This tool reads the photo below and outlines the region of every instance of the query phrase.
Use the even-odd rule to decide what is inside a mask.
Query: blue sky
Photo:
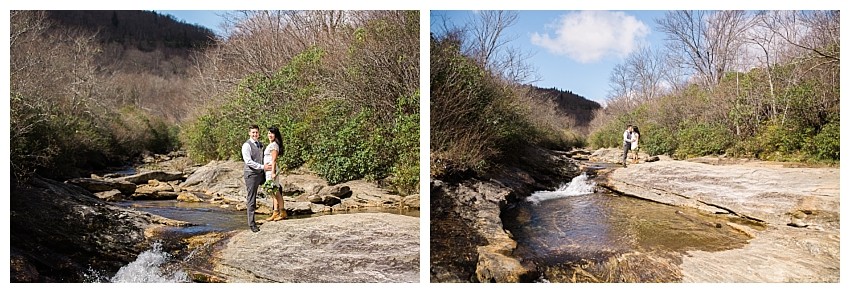
[[[210,29],[219,36],[223,35],[220,25],[222,19],[220,15],[221,15],[227,11],[215,10],[153,10],[161,14],[167,14],[171,15],[178,20],[186,23],[200,25]]]
[[[547,88],[553,87],[569,91],[601,103],[605,100],[610,87],[608,82],[611,71],[615,65],[621,62],[632,51],[644,44],[654,47],[662,46],[664,35],[655,30],[655,19],[663,16],[666,11],[615,11],[594,10],[590,11],[519,11],[517,23],[504,33],[515,38],[511,45],[533,54],[528,61],[536,70],[539,81],[535,82],[536,86]],[[443,16],[450,22],[463,24],[475,11],[431,11],[430,18],[432,32],[440,26]]]

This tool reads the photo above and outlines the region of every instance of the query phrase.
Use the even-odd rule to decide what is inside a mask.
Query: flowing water
[[[526,200],[504,210],[502,216],[504,227],[512,233],[518,245],[514,255],[526,266],[540,273],[540,282],[670,282],[679,280],[681,276],[677,266],[681,261],[681,257],[689,251],[717,251],[741,247],[746,244],[749,237],[726,224],[733,219],[723,216],[707,215],[691,209],[674,207],[610,193],[600,189],[585,175],[581,175],[554,191],[543,191],[532,194]]]

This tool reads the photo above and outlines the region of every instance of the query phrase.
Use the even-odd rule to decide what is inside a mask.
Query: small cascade
[[[542,201],[560,198],[591,194],[595,192],[596,183],[588,179],[587,173],[582,173],[581,175],[573,178],[570,183],[564,184],[554,191],[537,191],[527,198],[526,201],[538,204]]]
[[[152,249],[143,252],[138,256],[136,260],[122,267],[109,281],[113,283],[181,283],[190,282],[188,274],[172,263],[170,254],[163,252],[160,243],[155,243]]]

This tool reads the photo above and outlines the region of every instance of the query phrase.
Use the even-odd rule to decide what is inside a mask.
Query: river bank
[[[621,194],[674,206],[694,208],[709,214],[722,214],[760,224],[764,228],[754,229],[730,221],[720,224],[732,226],[753,237],[745,247],[722,251],[691,251],[684,256],[680,267],[683,282],[838,282],[840,269],[840,234],[839,169],[834,167],[817,168],[791,167],[778,163],[755,161],[735,161],[716,158],[699,158],[688,161],[677,161],[662,157],[660,161],[632,164],[625,168],[617,168],[600,174],[599,184]],[[596,152],[590,159],[594,161],[616,160],[616,150]]]
[[[181,153],[146,157],[145,163],[119,172],[92,174],[90,178],[74,178],[62,182],[36,177],[27,182],[14,184],[11,194],[12,282],[93,282],[163,280],[146,278],[138,268],[153,269],[153,275],[158,273],[156,268],[148,268],[152,263],[170,266],[168,272],[179,272],[183,262],[194,264],[189,276],[164,280],[207,282],[335,282],[414,282],[418,280],[419,195],[397,195],[371,182],[357,180],[331,186],[307,170],[283,176],[280,181],[288,195],[286,209],[292,216],[287,221],[264,223],[261,233],[271,239],[268,244],[275,247],[285,244],[304,251],[301,267],[306,268],[312,263],[321,271],[328,255],[353,257],[346,267],[359,270],[356,276],[338,272],[328,277],[278,275],[274,277],[243,278],[212,270],[214,260],[249,260],[247,270],[259,275],[274,275],[278,270],[266,272],[250,266],[252,257],[260,260],[271,247],[259,247],[256,255],[242,254],[235,258],[220,257],[218,248],[225,247],[241,237],[260,237],[247,230],[245,218],[245,190],[241,162],[217,161],[201,166],[193,164]],[[405,243],[396,250],[386,246],[381,252],[394,262],[370,262],[368,256],[374,254],[370,244],[395,243]],[[335,250],[325,245],[314,247],[310,243],[294,241],[306,236],[342,245],[354,241]],[[266,196],[258,201],[258,222],[263,225],[264,213],[270,212],[271,200]],[[292,225],[314,227],[298,234]],[[122,276],[113,281],[116,271]],[[180,220],[168,219],[169,213]]]

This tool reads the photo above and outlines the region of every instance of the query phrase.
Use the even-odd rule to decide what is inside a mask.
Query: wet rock
[[[118,180],[122,180],[136,184],[143,184],[147,183],[151,180],[162,181],[164,182],[176,180],[182,180],[184,177],[183,172],[150,171],[137,174],[118,178]]]
[[[82,187],[87,190],[91,192],[100,192],[114,190],[118,190],[125,194],[131,194],[136,190],[136,185],[130,182],[119,180],[106,180],[87,178],[76,178],[65,181],[65,183],[72,184]]]
[[[85,274],[91,269],[107,272],[115,272],[122,266],[135,259],[138,254],[150,248],[151,242],[156,240],[146,236],[146,231],[159,226],[157,222],[159,217],[133,210],[114,206],[94,197],[90,192],[76,185],[66,184],[48,179],[34,177],[27,183],[13,185],[10,198],[10,240],[12,265],[11,282],[87,282]]]
[[[227,241],[226,246],[211,259],[215,274],[230,282],[296,282],[303,283],[419,282],[420,254],[419,218],[388,214],[359,213],[322,216],[265,223],[257,234],[246,231],[237,233]]]

